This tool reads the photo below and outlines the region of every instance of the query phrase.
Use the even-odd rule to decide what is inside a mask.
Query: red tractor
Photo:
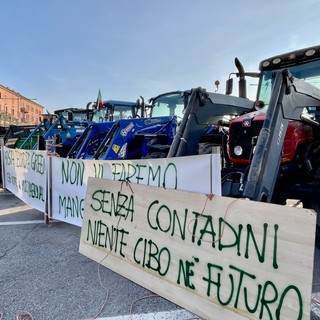
[[[183,156],[196,154],[201,143],[221,146],[222,162],[222,196],[247,198],[257,201],[285,204],[288,199],[295,199],[302,202],[304,207],[314,209],[320,214],[320,45],[280,55],[265,60],[260,63],[260,73],[246,73],[237,57],[235,61],[238,72],[234,73],[239,79],[239,97],[231,97],[232,77],[227,82],[227,95],[209,93],[200,88],[193,90],[179,129],[169,152],[169,156]],[[246,98],[246,76],[259,77],[257,100],[253,102]]]
[[[285,203],[287,199],[299,199],[306,207],[318,208],[320,184],[318,173],[320,162],[320,129],[319,123],[320,119],[320,74],[320,46],[319,46],[288,53],[265,60],[260,63],[260,79],[257,100],[254,105],[256,110],[234,119],[230,124],[228,138],[228,153],[230,165],[222,169],[223,189],[223,195],[246,197],[254,200],[277,203]],[[242,68],[238,68],[240,74]],[[241,94],[241,83],[239,91]]]

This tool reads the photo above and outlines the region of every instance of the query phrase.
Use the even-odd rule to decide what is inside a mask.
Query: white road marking
[[[3,215],[5,215],[13,213],[17,213],[30,210],[34,210],[34,209],[27,205],[23,205],[19,206],[12,206],[11,208],[1,209],[0,212],[0,216]],[[3,201],[2,199],[1,201]]]
[[[154,313],[142,314],[133,314],[132,319],[137,320],[175,320],[180,319],[184,320],[193,318],[197,318],[195,315],[185,310],[177,310],[173,311],[159,312]],[[127,316],[119,316],[103,318],[98,318],[95,320],[126,320],[130,319],[130,315],[125,315]]]
[[[44,223],[44,220],[30,220],[28,221],[14,221],[4,222],[0,222],[0,226],[11,225],[18,225],[31,224],[35,224]]]

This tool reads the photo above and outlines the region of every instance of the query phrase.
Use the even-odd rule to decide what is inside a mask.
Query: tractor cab
[[[103,106],[98,109],[94,103],[92,114],[91,121],[96,122],[108,122],[123,119],[135,118],[141,115],[138,114],[140,106],[138,102],[132,102],[113,100],[108,100],[103,102]]]
[[[226,196],[233,196],[245,197],[255,200],[284,204],[287,199],[299,199],[305,207],[311,207],[318,211],[319,204],[316,195],[320,189],[319,174],[320,168],[320,51],[320,46],[315,46],[271,57],[260,62],[259,69],[259,81],[254,110],[232,121],[229,126],[228,143],[230,165],[222,170],[222,194]],[[245,92],[243,79],[246,74],[238,62],[239,92]]]
[[[82,108],[65,108],[63,109],[55,110],[54,113],[56,117],[57,118],[61,116],[62,116],[70,122],[73,121],[80,121],[78,122],[85,121],[89,121],[90,113],[88,109]]]
[[[184,112],[188,102],[189,97],[191,94],[191,90],[187,91],[176,91],[165,93],[149,99],[149,105],[146,107],[148,116],[151,117],[172,116],[176,116],[178,120],[183,118]]]

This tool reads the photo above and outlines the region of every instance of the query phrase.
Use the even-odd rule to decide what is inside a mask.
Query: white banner
[[[50,216],[54,219],[66,222],[74,225],[81,226],[82,224],[85,196],[86,194],[88,177],[92,177],[122,181],[129,181],[130,183],[154,186],[170,189],[175,189],[210,194],[221,195],[220,162],[220,154],[206,155],[173,158],[114,161],[80,160],[52,157],[52,165],[51,190],[52,196],[50,208],[51,212]]]
[[[4,174],[3,180],[6,188],[27,204],[36,209],[42,212],[45,212],[46,200],[46,191],[47,163],[47,156],[45,151],[36,151],[17,149],[11,149],[3,146],[3,152]]]

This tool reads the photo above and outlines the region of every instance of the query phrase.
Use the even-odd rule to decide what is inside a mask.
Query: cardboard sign
[[[303,209],[202,194],[104,180],[95,178],[89,178],[80,243],[80,253],[206,319],[310,319],[310,309],[316,217],[314,211]]]

